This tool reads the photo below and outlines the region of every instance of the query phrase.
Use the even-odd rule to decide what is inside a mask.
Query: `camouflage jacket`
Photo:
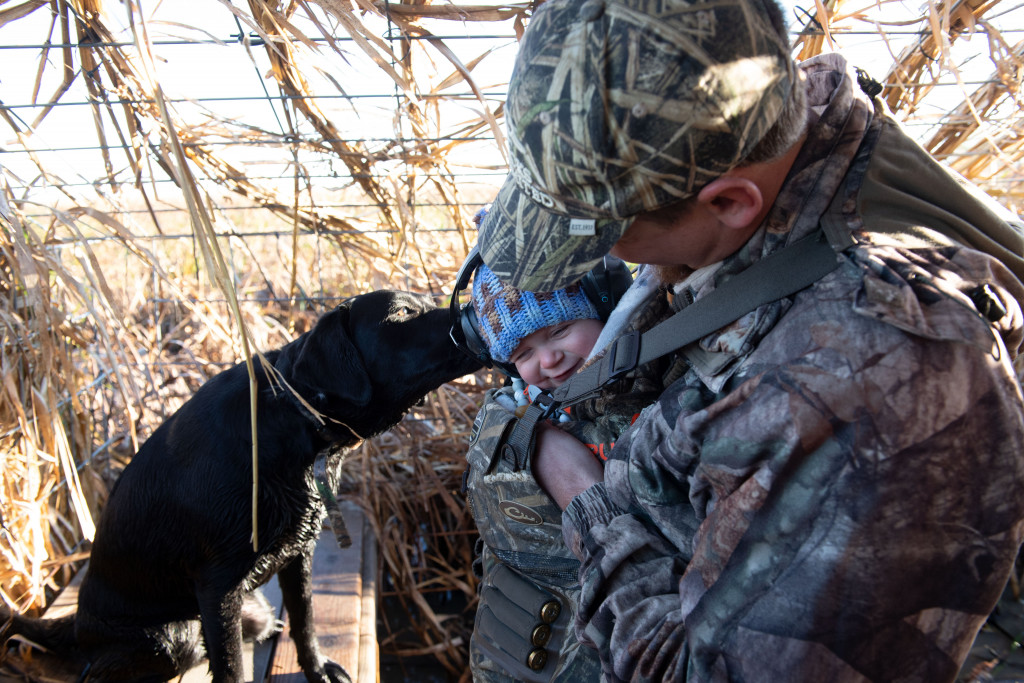
[[[706,296],[723,279],[823,224],[833,236],[853,236],[840,268],[793,297],[764,306],[679,352],[680,375],[620,438],[605,468],[605,480],[577,496],[563,514],[563,537],[581,561],[580,638],[598,649],[607,680],[758,681],[953,680],[980,626],[1002,592],[1020,543],[1024,516],[1024,416],[1020,384],[1013,367],[1024,338],[1022,263],[1001,249],[1022,253],[1020,234],[994,204],[966,189],[932,160],[858,86],[855,74],[837,54],[804,63],[816,122],[764,225],[745,246],[679,301]],[[963,242],[1000,254],[1001,260],[963,246]]]

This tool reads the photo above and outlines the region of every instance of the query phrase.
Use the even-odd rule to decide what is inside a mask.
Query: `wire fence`
[[[535,3],[409,4],[375,1],[188,0],[103,3],[98,0],[0,0],[0,303],[4,350],[0,360],[0,600],[19,609],[40,609],[79,565],[95,513],[136,445],[208,377],[254,350],[270,350],[309,328],[319,313],[354,294],[384,287],[428,292],[444,305],[459,265],[475,240],[474,214],[492,199],[507,171],[503,105],[517,44]],[[927,2],[911,9],[893,0],[859,4],[829,0],[819,10],[787,3],[796,56],[840,49],[883,86],[882,98],[920,144],[1017,212],[1024,203],[1021,85],[1024,75],[1024,5],[1003,1]],[[366,443],[351,491],[363,496],[380,537],[395,538],[388,515],[400,515],[408,546],[381,549],[392,596],[409,596],[406,611],[430,609],[423,596],[445,586],[465,592],[463,608],[472,610],[475,583],[468,566],[442,568],[425,558],[422,526],[463,540],[441,557],[472,557],[471,519],[451,506],[476,401],[495,378],[482,373],[438,392],[388,439]],[[432,650],[451,672],[465,672],[464,647],[472,621],[463,613],[449,620],[426,614],[413,638],[394,630],[381,646],[396,653]]]
[[[423,7],[362,3],[359,14],[340,10],[332,3],[311,3],[290,11],[268,2],[241,8],[231,3],[193,0],[172,7],[129,5],[127,19],[114,17],[87,3],[60,3],[30,12],[26,4],[0,27],[0,50],[11,55],[0,69],[0,110],[15,136],[2,155],[16,194],[97,202],[90,191],[101,183],[120,192],[179,183],[164,163],[140,163],[161,155],[160,137],[168,133],[156,110],[167,107],[174,127],[185,150],[195,150],[195,175],[237,195],[265,189],[283,205],[294,206],[296,178],[306,195],[337,193],[354,186],[357,200],[342,203],[325,199],[306,211],[378,210],[382,203],[409,201],[413,209],[424,208],[419,196],[430,182],[446,184],[445,201],[429,203],[434,209],[484,203],[504,175],[501,105],[517,38],[530,11],[530,4]],[[941,154],[999,187],[992,192],[1016,208],[1021,172],[1016,150],[1000,152],[1019,127],[1019,73],[1020,5],[938,4],[898,17],[895,2],[853,8],[830,2],[827,22],[799,3],[787,6],[796,43],[850,50],[890,92],[899,90],[909,102],[902,113],[904,122],[922,142],[962,125],[979,144],[962,144]],[[1009,106],[956,113],[956,106],[981,89],[995,87]],[[467,229],[467,215],[447,212],[448,229]],[[405,230],[410,216],[384,217],[390,232]],[[915,54],[924,64],[914,79],[902,70]],[[949,26],[943,40],[936,40],[930,13]],[[135,67],[150,52],[152,73]],[[1003,162],[998,172],[984,172],[994,158]]]

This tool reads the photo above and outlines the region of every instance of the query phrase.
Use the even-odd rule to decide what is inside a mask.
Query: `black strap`
[[[709,295],[696,301],[642,335],[632,332],[615,340],[603,358],[573,377],[553,392],[553,400],[560,405],[571,405],[639,366],[665,355],[727,325],[760,306],[802,290],[837,268],[840,262],[835,251],[819,230],[811,235],[755,263],[751,267],[729,279]]]
[[[543,393],[531,404],[514,429],[506,445],[517,462],[525,463],[533,441],[533,431],[537,422],[562,406],[573,404],[595,393],[608,383],[642,365],[687,345],[716,330],[720,329],[762,305],[795,293],[809,286],[837,268],[841,263],[836,251],[820,229],[811,235],[755,263],[751,267],[729,279],[711,293],[693,303],[645,333],[632,332],[616,339],[601,359],[571,378],[549,396]]]

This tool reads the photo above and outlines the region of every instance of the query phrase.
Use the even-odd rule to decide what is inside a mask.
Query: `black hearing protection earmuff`
[[[483,261],[478,248],[474,246],[459,271],[451,297],[450,305],[451,339],[460,350],[483,363],[486,367],[495,367],[511,377],[519,377],[514,364],[496,362],[490,355],[487,345],[480,336],[477,316],[471,301],[459,304],[460,295],[469,285],[469,281]],[[607,254],[593,269],[584,275],[580,282],[582,290],[598,312],[601,322],[605,323],[621,297],[633,282],[633,276],[626,262]]]

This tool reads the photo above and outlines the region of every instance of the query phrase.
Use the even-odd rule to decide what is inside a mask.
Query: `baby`
[[[466,490],[481,537],[479,567],[481,587],[470,657],[474,682],[493,683],[543,679],[557,683],[596,680],[601,676],[595,651],[581,645],[572,632],[578,596],[578,563],[561,537],[561,514],[556,504],[525,473],[511,468],[500,454],[511,411],[522,412],[539,390],[553,390],[571,378],[586,362],[605,325],[596,306],[579,283],[547,294],[522,291],[502,283],[486,265],[479,265],[473,277],[472,304],[479,340],[497,366],[512,375],[512,387],[489,390],[476,421],[469,452]],[[616,439],[658,393],[661,368],[644,366],[605,390],[595,399],[575,405],[560,415],[558,427],[589,446],[599,460],[607,460]],[[522,609],[537,601],[558,603],[561,615],[549,624],[531,621]],[[521,623],[528,629],[523,631],[501,625]],[[612,294],[613,303],[623,293]]]
[[[583,365],[603,327],[598,312],[579,284],[549,293],[524,292],[503,284],[486,265],[480,265],[474,277],[473,302],[481,338],[488,347],[492,359],[501,363],[512,363],[523,381],[543,389],[553,389],[562,384]]]
[[[517,408],[527,405],[540,391],[557,388],[575,374],[586,362],[604,326],[597,309],[578,283],[553,292],[539,293],[523,291],[502,283],[486,265],[480,265],[474,276],[472,298],[480,338],[487,347],[492,359],[508,370],[514,367],[512,400]],[[607,391],[599,411],[595,412],[592,405],[579,407],[559,416],[562,423],[561,427],[589,446],[600,459],[606,459],[618,434],[631,424],[645,401],[649,403],[650,393],[640,398],[635,382],[630,382],[609,400]],[[497,392],[493,398],[512,410],[507,393]]]

